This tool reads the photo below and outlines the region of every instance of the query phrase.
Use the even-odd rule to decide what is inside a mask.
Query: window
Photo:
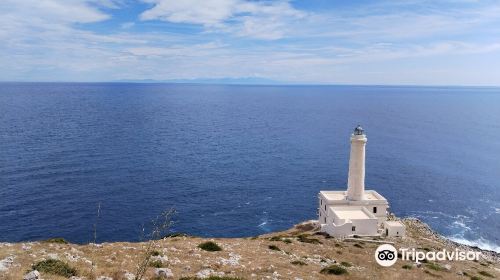
[[[322,205],[322,200],[320,200],[320,205]]]
[[[352,230],[353,232],[357,229],[356,228],[355,226],[352,226]]]
[[[325,210],[326,212],[326,204],[324,208]]]
[[[324,223],[326,223],[326,217],[324,217]]]
[[[373,213],[377,213],[377,207],[373,207]]]

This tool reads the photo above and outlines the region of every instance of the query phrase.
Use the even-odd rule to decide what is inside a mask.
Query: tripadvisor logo
[[[387,267],[391,266],[396,263],[398,256],[397,251],[395,247],[389,244],[383,244],[378,247],[375,252],[375,258],[378,264],[382,266]]]
[[[407,248],[400,248],[399,251],[393,246],[389,244],[383,244],[378,247],[375,252],[375,259],[379,265],[386,267],[391,266],[396,263],[398,256],[405,261],[411,260],[417,263],[424,260],[431,261],[442,261],[446,260],[453,261],[463,261],[467,260],[472,261],[478,261],[481,253],[473,251],[461,251],[457,249],[453,251],[449,251],[445,249],[438,251],[423,251]]]

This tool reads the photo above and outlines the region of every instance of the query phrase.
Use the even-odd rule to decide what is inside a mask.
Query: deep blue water
[[[392,211],[398,215],[419,217],[445,236],[499,250],[500,240],[500,88],[352,86],[228,86],[146,84],[0,83],[0,241],[36,240],[51,237],[63,237],[75,242],[91,241],[98,203],[102,206],[97,228],[98,241],[137,240],[143,225],[163,210],[174,207],[178,212],[173,230],[203,236],[249,236],[287,228],[300,221],[315,218],[318,190],[346,189],[350,132],[360,122],[367,132],[367,188],[375,189],[389,200]]]

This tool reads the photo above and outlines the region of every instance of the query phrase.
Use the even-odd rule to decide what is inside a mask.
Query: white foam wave
[[[262,227],[266,225],[267,223],[267,221],[266,221],[262,222],[262,223],[258,225],[258,227]]]
[[[459,220],[453,222],[453,224],[454,226],[459,228],[465,231],[470,231],[471,229],[470,227],[466,225],[463,221],[457,221]]]
[[[432,211],[426,210],[428,211],[413,211],[411,214],[411,216],[415,216],[421,218],[431,217],[438,216],[444,217],[452,219],[464,218],[468,218],[466,216],[462,215],[451,215],[443,212],[437,211]]]
[[[468,240],[461,237],[457,237],[455,236],[453,237],[449,237],[447,238],[451,240],[458,243],[470,246],[475,246],[481,249],[485,250],[494,251],[500,253],[500,246],[489,241],[482,239],[472,240]]]

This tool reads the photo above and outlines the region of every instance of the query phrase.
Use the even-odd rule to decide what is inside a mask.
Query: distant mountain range
[[[291,83],[273,80],[264,78],[252,77],[244,77],[240,78],[216,78],[198,79],[200,78],[192,79],[176,79],[166,80],[144,79],[124,79],[116,80],[116,82],[144,83],[185,83],[208,84],[234,84],[257,85],[278,85],[289,84]]]

